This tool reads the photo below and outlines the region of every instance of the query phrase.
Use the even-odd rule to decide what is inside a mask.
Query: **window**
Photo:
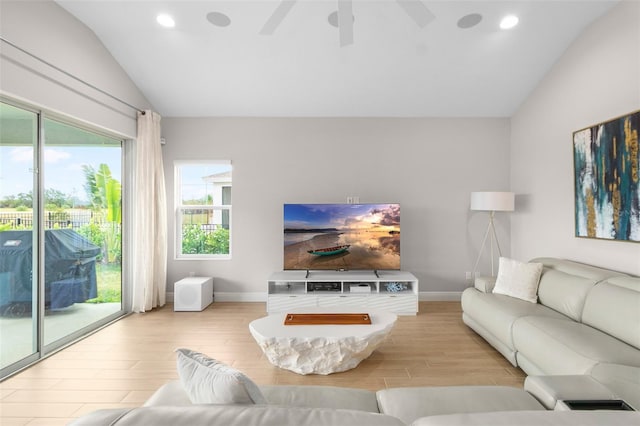
[[[175,181],[176,229],[176,242],[175,247],[176,259],[231,259],[231,209],[232,167],[230,161],[212,161],[179,161],[174,163]]]

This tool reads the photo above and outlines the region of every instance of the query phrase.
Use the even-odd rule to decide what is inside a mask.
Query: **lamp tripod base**
[[[475,277],[477,270],[478,265],[482,256],[488,238],[490,241],[491,270],[491,275],[495,277],[494,270],[494,242],[497,249],[498,255],[501,258],[501,251],[499,243],[495,229],[494,222],[495,211],[491,211],[489,216],[489,220],[488,224],[482,243],[478,256],[474,265],[473,272],[473,276]]]

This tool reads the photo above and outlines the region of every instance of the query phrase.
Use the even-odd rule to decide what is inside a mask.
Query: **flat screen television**
[[[400,270],[400,204],[381,203],[379,204],[284,204],[284,270]]]

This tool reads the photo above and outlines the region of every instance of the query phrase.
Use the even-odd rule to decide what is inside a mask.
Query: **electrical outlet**
[[[346,202],[349,204],[353,204],[354,203],[353,198],[352,196],[347,196],[346,198]]]
[[[467,282],[469,282],[473,280],[473,272],[468,271],[466,272],[465,273],[465,278]]]

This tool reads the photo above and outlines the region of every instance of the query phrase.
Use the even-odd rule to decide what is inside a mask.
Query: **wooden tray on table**
[[[290,313],[285,316],[284,325],[362,325],[371,324],[371,319],[368,313]]]

